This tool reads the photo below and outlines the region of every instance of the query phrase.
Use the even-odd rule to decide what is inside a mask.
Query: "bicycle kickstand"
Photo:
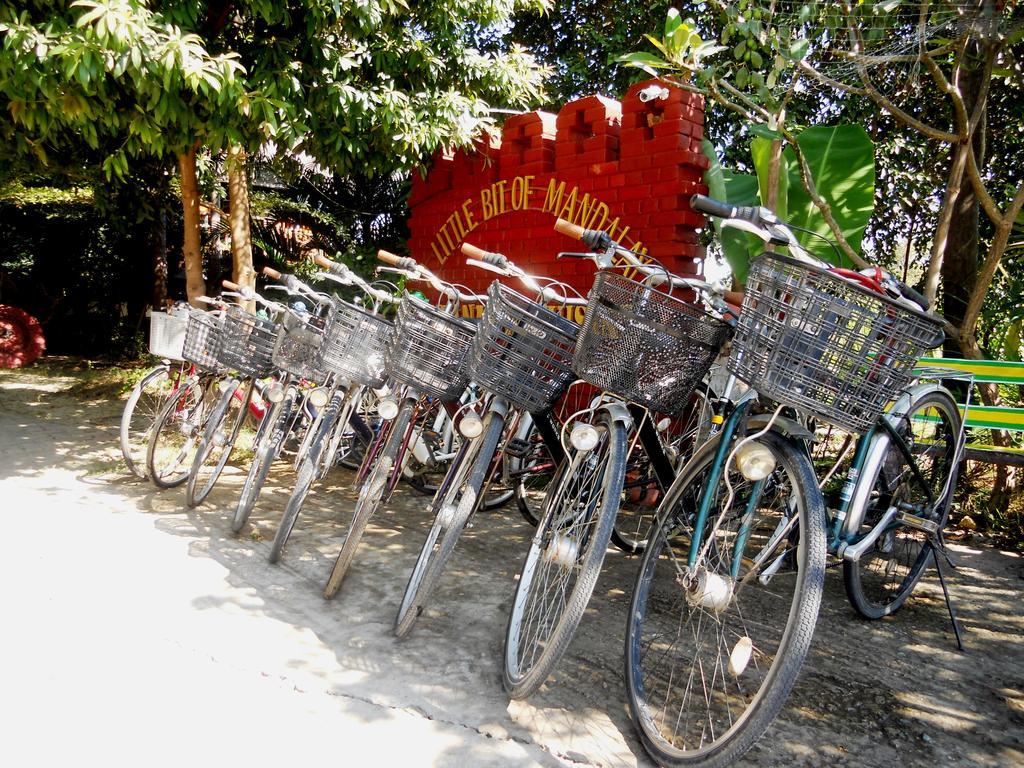
[[[937,534],[932,543],[933,557],[936,569],[952,625],[956,641],[959,651],[964,652],[960,627],[952,602],[940,561],[940,554],[949,566],[955,570],[956,566],[946,549],[941,534]]]

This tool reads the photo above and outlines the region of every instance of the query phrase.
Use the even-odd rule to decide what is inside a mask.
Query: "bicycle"
[[[275,322],[247,312],[243,307],[235,305],[227,308],[223,314],[215,356],[217,363],[232,374],[220,383],[221,397],[210,413],[197,446],[186,484],[186,503],[191,508],[201,503],[213,489],[229,459],[248,413],[257,380],[271,374],[274,370],[272,355],[276,332]],[[283,306],[248,291],[243,292],[237,284],[224,279],[223,286],[236,295],[251,298],[277,315],[283,312]]]
[[[316,261],[325,271],[324,275],[344,285],[355,285],[376,303],[371,311],[341,300],[335,301],[320,349],[320,365],[332,378],[331,394],[325,407],[319,411],[296,458],[297,479],[277,528],[269,556],[271,564],[279,561],[307,497],[316,482],[324,477],[332,465],[340,444],[366,392],[371,389],[385,392],[384,355],[393,324],[377,312],[381,305],[395,301],[393,294],[372,286],[342,264],[317,255]]]
[[[594,589],[622,502],[631,447],[641,443],[660,486],[668,489],[675,477],[675,462],[666,454],[653,413],[677,416],[685,409],[697,385],[705,378],[731,330],[724,318],[729,312],[722,296],[704,281],[673,276],[664,267],[620,246],[603,233],[589,232],[560,220],[555,229],[585,240],[596,252],[559,254],[593,259],[600,269],[590,293],[585,318],[573,356],[573,371],[598,392],[596,398],[564,424],[569,444],[546,496],[541,520],[525,558],[509,617],[502,663],[504,687],[514,699],[529,696],[541,687],[567,648]],[[674,288],[702,291],[713,314],[672,294]],[[616,267],[634,269],[644,282],[638,282],[611,270]]]
[[[365,458],[360,475],[366,477],[361,483],[352,521],[337,559],[323,590],[325,598],[331,599],[341,587],[370,518],[390,496],[402,473],[404,458],[413,435],[417,414],[423,407],[424,400],[431,399],[446,405],[457,402],[469,383],[465,365],[475,328],[474,324],[455,315],[460,302],[478,301],[480,297],[459,291],[457,287],[445,283],[413,259],[399,257],[381,250],[377,258],[407,273],[407,279],[428,282],[447,302],[446,309],[436,308],[406,292],[401,300],[386,356],[386,368],[389,378],[403,388],[399,398],[388,401],[393,417]]]
[[[518,432],[520,420],[526,413],[552,456],[562,457],[562,447],[550,415],[552,405],[572,380],[571,357],[578,327],[541,303],[549,299],[565,305],[582,305],[586,300],[569,295],[567,287],[552,280],[543,285],[500,254],[486,252],[464,243],[462,252],[471,258],[466,262],[518,279],[538,297],[536,303],[494,281],[489,288],[484,314],[472,342],[468,366],[470,378],[490,393],[480,413],[461,408],[458,426],[465,440],[434,498],[430,510],[435,516],[412,572],[395,620],[394,634],[404,638],[423,611],[465,527],[481,505],[484,494],[511,437]],[[533,470],[535,466],[517,467],[520,478]],[[510,481],[512,467],[502,469]]]
[[[120,448],[128,470],[141,479],[147,479],[146,455],[149,441],[158,418],[167,401],[175,395],[182,383],[195,373],[194,367],[183,362],[182,353],[187,322],[187,309],[176,308],[168,312],[151,311],[150,316],[149,352],[162,360],[160,364],[151,369],[134,385],[125,404],[120,423],[119,438]]]
[[[218,361],[216,354],[220,343],[221,321],[226,304],[216,299],[200,297],[202,301],[218,307],[213,313],[189,308],[181,356],[189,365],[188,376],[176,383],[175,390],[154,422],[146,453],[146,472],[151,481],[159,488],[177,487],[186,482],[201,438],[210,415],[222,394],[221,387],[225,370]],[[251,399],[248,404],[250,416],[260,420],[264,414],[263,404]]]
[[[233,515],[231,526],[234,533],[241,531],[258,499],[271,467],[290,436],[301,430],[302,423],[310,433],[315,420],[313,409],[322,408],[329,402],[329,386],[302,387],[300,382],[325,382],[328,374],[323,373],[321,351],[328,319],[317,313],[286,307],[279,324],[271,358],[281,375],[267,390],[266,398],[271,404],[266,417],[262,420],[254,442],[254,456]],[[317,307],[334,307],[331,297],[318,293],[292,275],[283,274],[266,266],[262,273],[280,284],[267,286],[267,290],[275,289],[312,300]],[[301,450],[296,462],[301,463],[303,456]],[[253,298],[246,291],[243,298]]]
[[[810,646],[822,593],[827,551],[839,555],[854,573],[861,571],[860,559],[884,538],[902,527],[935,531],[944,522],[955,481],[959,414],[941,385],[912,385],[912,369],[923,349],[942,342],[942,323],[925,313],[917,293],[893,280],[878,281],[815,261],[801,247],[787,225],[766,209],[740,208],[695,195],[691,207],[761,237],[767,244],[788,247],[792,257],[768,251],[752,263],[729,363],[729,372],[752,387],[744,396],[723,406],[729,412],[720,431],[698,450],[666,494],[631,597],[624,658],[630,712],[645,749],[660,764],[674,766],[725,766],[743,755],[767,729],[786,700]],[[892,447],[913,468],[915,448],[901,424],[915,424],[920,408],[940,414],[944,461],[932,465],[941,493],[935,494],[918,469],[901,476],[924,488],[925,503],[894,502],[874,520],[867,504]],[[843,505],[829,517],[807,448],[814,437],[803,421],[804,414],[862,435],[843,495]],[[753,413],[759,397],[779,404],[762,415]],[[886,412],[885,406],[895,393],[897,403]],[[926,439],[921,449],[938,444]]]

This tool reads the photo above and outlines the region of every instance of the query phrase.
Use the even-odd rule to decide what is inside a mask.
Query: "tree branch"
[[[1013,198],[996,228],[996,232],[968,300],[961,328],[962,335],[969,334],[973,338],[977,321],[980,315],[982,304],[1000,261],[1005,251],[1014,223],[1024,204],[1024,182],[1020,183]]]

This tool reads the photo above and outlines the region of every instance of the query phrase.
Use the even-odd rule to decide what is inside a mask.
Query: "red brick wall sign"
[[[506,255],[529,273],[565,280],[585,295],[592,282],[595,266],[588,260],[556,260],[556,252],[583,248],[552,229],[556,216],[589,228],[602,229],[624,244],[652,256],[676,273],[699,274],[704,255],[696,231],[705,221],[688,206],[691,195],[708,191],[701,178],[709,163],[701,153],[704,111],[702,96],[652,80],[632,85],[622,102],[594,95],[566,104],[557,115],[537,110],[507,118],[500,136],[488,136],[479,141],[474,151],[437,155],[426,177],[414,175],[410,204],[410,254],[449,281],[463,284],[480,293],[494,278],[494,274],[468,266],[458,248],[465,242]],[[640,92],[651,85],[667,87],[668,98],[641,101]]]

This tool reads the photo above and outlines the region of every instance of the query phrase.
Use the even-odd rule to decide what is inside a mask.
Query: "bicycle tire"
[[[207,380],[193,378],[187,381],[164,406],[147,448],[147,476],[156,487],[163,489],[177,487],[187,481],[196,449],[201,438],[202,428],[212,404],[211,389]]]
[[[623,484],[626,455],[626,426],[599,410],[594,421],[600,432],[600,442],[591,452],[572,451],[562,464],[545,502],[545,511],[536,531],[522,569],[510,614],[504,647],[502,670],[504,687],[512,698],[524,698],[537,691],[551,673],[566,650],[585,610],[597,581],[610,538]],[[536,616],[536,610],[551,608],[550,615]],[[564,583],[549,588],[558,577]]]
[[[167,400],[174,394],[174,390],[159,387],[158,382],[169,382],[172,378],[169,364],[163,363],[146,373],[133,387],[125,404],[122,414],[119,433],[121,452],[129,472],[141,479],[147,478],[146,459],[148,447],[153,430]],[[147,394],[150,388],[159,390],[151,394]]]
[[[540,521],[543,501],[557,472],[557,467],[535,426],[532,415],[524,414],[523,423],[516,437],[526,442],[528,453],[521,457],[506,456],[505,461],[510,462],[510,471],[518,475],[513,491],[517,507],[521,515],[532,527],[536,527]]]
[[[231,379],[231,384],[224,391],[219,402],[210,415],[195,455],[186,486],[186,504],[193,509],[205,500],[216,484],[233,450],[242,424],[246,418],[251,386],[247,390],[247,396],[236,402],[235,391],[244,383]],[[237,402],[236,408],[231,407]]]
[[[844,585],[851,604],[865,618],[878,619],[893,613],[901,607],[919,582],[933,552],[933,546],[926,533],[894,522],[890,530],[882,534],[872,549],[864,553],[857,562],[843,560]],[[936,504],[922,515],[943,530],[948,517],[959,466],[956,460],[961,419],[959,409],[951,396],[942,390],[931,390],[911,402],[904,417],[898,422],[897,431],[903,436],[913,435],[911,451],[924,450],[934,461],[927,467],[918,466],[936,498]],[[926,496],[912,476],[902,454],[886,435],[876,448],[886,452],[870,477],[862,476],[860,480],[872,489],[860,532],[865,533],[875,527],[884,511],[895,501],[921,506],[927,505]]]
[[[628,460],[624,493],[611,538],[611,543],[626,554],[642,554],[656,519],[660,501],[667,489],[659,481],[648,458],[644,444],[639,441]],[[709,388],[698,388],[692,394],[683,416],[669,420],[665,430],[658,430],[664,452],[676,469],[681,468],[710,434],[713,394]],[[656,421],[659,416],[651,414]]]
[[[729,471],[732,493],[721,475],[701,540],[707,544],[703,573],[720,577],[728,587],[726,604],[709,605],[683,584],[695,513],[713,465],[719,440],[708,441],[684,468],[664,499],[652,540],[642,560],[628,614],[624,662],[630,712],[644,748],[660,766],[721,768],[735,763],[765,732],[787,699],[811,644],[823,590],[826,552],[825,508],[811,464],[798,445],[770,431],[757,439],[776,457],[776,468],[763,483],[750,483],[733,467]],[[733,581],[736,541],[745,542]]]
[[[388,481],[403,443],[415,404],[414,400],[407,398],[392,423],[386,443],[375,461],[373,468],[361,486],[350,526],[338,556],[322,593],[326,599],[332,599],[338,592],[349,570],[359,544],[371,518],[378,508],[386,493]]]
[[[491,410],[486,416],[482,435],[471,443],[461,457],[454,462],[449,470],[450,477],[443,482],[444,493],[439,493],[432,506],[435,511],[435,517],[411,574],[396,617],[394,632],[400,638],[406,636],[427,604],[468,520],[479,505],[481,490],[485,483],[505,425],[503,416]]]
[[[337,418],[344,396],[342,392],[333,396],[331,401],[322,411],[313,435],[297,469],[295,485],[290,495],[280,522],[277,528],[268,558],[270,563],[275,564],[280,560],[305,501],[317,476],[317,470],[320,460],[320,454]]]
[[[274,405],[266,422],[268,427],[258,437],[253,458],[232,519],[231,528],[234,533],[239,533],[247,522],[264,486],[272,464],[277,457],[289,430],[292,417],[293,396],[287,396],[284,400]]]

